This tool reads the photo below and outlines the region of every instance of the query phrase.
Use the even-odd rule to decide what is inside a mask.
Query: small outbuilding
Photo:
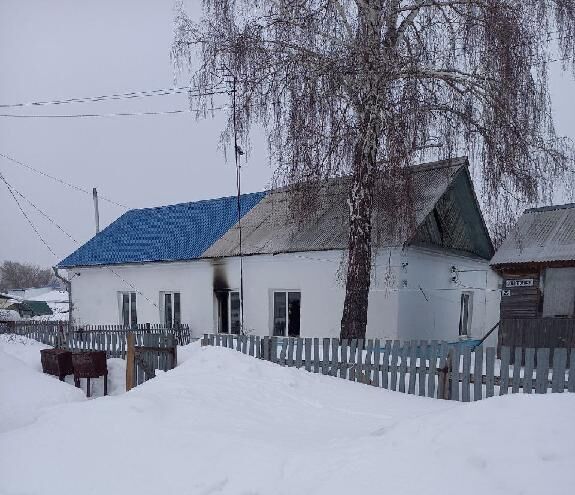
[[[496,252],[490,264],[502,277],[502,284],[500,310],[500,343],[504,345],[525,345],[533,347],[575,347],[575,204],[562,205],[528,209],[519,219],[516,226]]]

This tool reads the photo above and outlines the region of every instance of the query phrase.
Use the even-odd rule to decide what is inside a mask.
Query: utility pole
[[[94,208],[95,218],[96,234],[98,234],[100,230],[99,225],[99,214],[98,199],[97,190],[94,186],[93,190],[93,194]]]

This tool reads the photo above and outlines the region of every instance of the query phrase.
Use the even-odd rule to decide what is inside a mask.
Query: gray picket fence
[[[182,325],[175,328],[170,328],[160,325],[139,325],[133,328],[126,328],[119,325],[86,325],[68,328],[67,322],[13,322],[9,323],[0,323],[0,333],[11,334],[25,336],[54,347],[65,347],[71,350],[105,350],[108,358],[120,358],[125,359],[127,350],[127,336],[132,332],[135,336],[137,346],[156,346],[163,347],[165,342],[172,342],[173,338],[178,345],[186,345],[192,341],[188,325]]]
[[[567,349],[555,349],[551,366],[549,349],[530,349],[501,347],[501,360],[496,359],[496,349],[492,347],[455,345],[436,341],[414,341],[406,342],[372,339],[365,341],[328,338],[289,338],[215,334],[204,334],[202,345],[220,346],[234,349],[248,355],[284,366],[300,368],[310,372],[323,374],[400,392],[422,396],[467,402],[510,393],[548,393],[575,392],[575,368],[567,369]],[[525,366],[511,364],[512,351],[515,357],[525,354]],[[522,363],[518,357],[514,362]]]

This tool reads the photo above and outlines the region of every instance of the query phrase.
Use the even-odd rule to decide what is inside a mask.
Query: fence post
[[[438,369],[438,398],[446,400],[451,400],[451,378],[450,380],[452,365],[452,350],[450,349],[447,356],[443,362],[443,366]]]
[[[128,391],[134,387],[135,367],[135,353],[134,349],[135,343],[135,336],[131,331],[127,336],[127,343],[126,366],[126,391]]]
[[[55,348],[61,348],[65,347],[65,340],[63,324],[61,321],[58,325],[58,331]]]
[[[175,341],[173,336],[172,335],[171,343],[173,347],[173,352],[172,350],[173,356],[173,367],[174,369],[177,365],[177,341]]]

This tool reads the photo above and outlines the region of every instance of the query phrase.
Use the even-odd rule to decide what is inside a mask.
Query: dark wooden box
[[[72,360],[74,372],[74,376],[76,379],[83,378],[96,378],[107,374],[106,351],[80,351],[72,353]]]
[[[41,355],[41,360],[43,372],[49,374],[56,376],[63,380],[65,376],[73,373],[74,372],[72,360],[72,354],[70,351],[63,349],[45,349],[40,351]]]

